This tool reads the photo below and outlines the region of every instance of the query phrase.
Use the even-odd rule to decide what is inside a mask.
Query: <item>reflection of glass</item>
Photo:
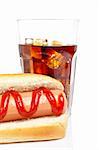
[[[19,44],[19,49],[21,61],[23,72],[27,73],[31,73],[44,74],[55,78],[62,82],[63,86],[64,84],[66,96],[68,100],[72,97],[73,89],[74,75],[75,68],[72,68],[73,65],[75,63],[76,57],[73,59],[75,52],[76,54],[77,47],[76,38],[77,20],[56,20],[52,19],[54,20],[20,20],[18,21],[19,29],[19,39],[20,37]],[[69,90],[72,89],[71,91]]]

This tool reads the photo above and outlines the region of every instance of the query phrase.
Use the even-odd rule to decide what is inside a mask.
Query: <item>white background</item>
[[[71,128],[72,132],[69,140],[72,139],[68,147],[67,141],[62,142],[62,146],[66,149],[77,150],[84,150],[86,149],[95,150],[99,149],[97,144],[99,141],[97,131],[98,133],[98,125],[99,127],[98,120],[99,116],[98,107],[98,77],[99,73],[98,68],[98,40],[97,29],[99,24],[97,23],[98,17],[98,11],[99,7],[97,5],[97,0],[7,0],[0,0],[0,73],[11,73],[11,72],[15,73],[21,71],[18,54],[18,49],[17,45],[18,41],[17,34],[17,26],[16,19],[27,18],[63,18],[80,19],[79,30],[78,53],[77,65],[75,86],[74,99],[72,110],[71,121]],[[0,145],[0,150],[2,149],[6,150],[17,149],[21,148],[22,149],[36,149],[32,143],[27,144],[5,145]],[[51,143],[42,145],[46,145],[51,149],[56,147],[60,147],[60,142],[54,143],[52,148],[51,147]],[[35,144],[40,150],[40,143]],[[58,148],[61,149],[63,148]]]

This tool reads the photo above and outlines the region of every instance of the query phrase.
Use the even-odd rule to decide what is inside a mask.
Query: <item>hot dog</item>
[[[4,75],[0,75],[0,143],[18,142],[36,140],[41,140],[56,139],[61,138],[65,135],[65,131],[66,115],[68,103],[64,92],[64,88],[62,84],[62,83],[55,79],[48,76],[36,74],[12,74],[6,75],[8,74]],[[38,120],[42,120],[42,123],[38,124]],[[21,127],[21,123],[22,125],[24,121],[24,127]],[[44,129],[47,129],[46,133],[44,133]],[[31,126],[30,124],[31,120],[33,122]],[[30,129],[33,133],[31,136]],[[50,120],[49,125],[47,120]],[[58,129],[61,132],[57,133]],[[21,137],[18,136],[18,134],[21,134]],[[56,128],[54,129],[55,133],[53,132],[53,128]],[[34,132],[35,128],[37,132]],[[48,134],[52,134],[49,137]],[[19,130],[19,125],[21,129]],[[9,141],[10,137],[12,139]],[[28,133],[26,132],[28,129]],[[10,129],[7,128],[10,127]],[[62,116],[62,121],[61,119]],[[29,127],[26,126],[28,125]]]
[[[32,118],[44,116],[53,115],[52,110],[51,112],[51,107],[47,99],[43,93],[40,99],[40,101],[37,111],[30,117]],[[0,122],[13,120],[24,119],[25,117],[20,115],[17,110],[16,107],[15,102],[12,96],[11,95],[9,104],[7,114],[1,121],[0,119]],[[27,111],[29,111],[31,102],[32,92],[25,92],[21,93],[23,100],[24,105]],[[58,100],[58,96],[60,93],[60,91],[63,95],[65,100],[65,103],[64,108],[62,113],[64,113],[65,110],[67,106],[66,102],[67,103],[65,95],[63,92],[64,91],[56,90],[51,90],[51,91],[55,97],[56,101]],[[0,95],[0,99],[1,101],[1,97]]]

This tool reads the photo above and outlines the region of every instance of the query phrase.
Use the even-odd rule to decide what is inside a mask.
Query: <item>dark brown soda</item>
[[[21,61],[23,68],[24,73],[34,73],[47,75],[53,77],[58,80],[61,81],[64,86],[66,95],[67,95],[67,99],[69,96],[70,85],[71,67],[72,59],[77,49],[77,46],[75,45],[57,46],[35,46],[30,44],[26,44],[22,45],[20,43],[19,48],[20,56],[22,60]]]

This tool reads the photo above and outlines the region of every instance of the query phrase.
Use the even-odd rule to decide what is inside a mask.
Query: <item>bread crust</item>
[[[18,91],[21,92],[31,91],[35,89],[36,88],[42,87],[46,87],[50,89],[62,90],[63,92],[64,88],[61,82],[51,77],[45,75],[37,74],[31,74],[26,73],[24,74],[4,74],[0,75],[0,94],[2,94],[2,93],[10,88],[14,88],[13,89]]]
[[[0,123],[0,143],[11,143],[16,142],[33,141],[39,141],[46,140],[59,139],[64,137],[67,127],[67,115],[65,114],[62,115],[57,117],[53,116],[47,117],[42,117],[33,119],[17,121],[10,122]]]

